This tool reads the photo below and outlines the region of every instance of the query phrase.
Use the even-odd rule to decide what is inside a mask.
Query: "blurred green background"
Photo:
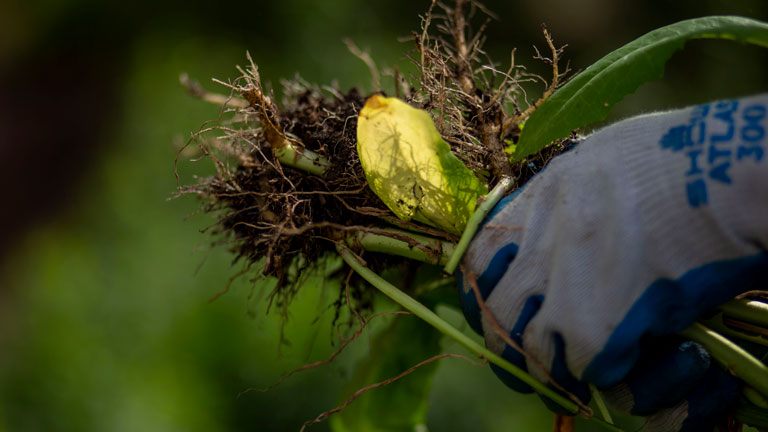
[[[0,185],[2,193],[0,244],[0,431],[291,431],[352,393],[349,384],[361,359],[392,355],[374,343],[375,327],[331,365],[297,375],[272,391],[236,397],[242,389],[267,385],[292,368],[324,358],[333,350],[330,324],[339,285],[318,277],[308,280],[282,328],[279,314],[265,315],[269,281],[237,280],[226,295],[211,303],[206,302],[241,268],[224,248],[211,248],[199,230],[213,221],[209,215],[193,214],[199,203],[190,198],[168,200],[176,186],[172,168],[177,144],[218,113],[217,108],[189,98],[177,82],[181,71],[215,89],[209,78],[234,79],[248,49],[269,83],[298,73],[311,82],[369,89],[368,71],[341,43],[347,36],[372,54],[381,66],[403,65],[411,43],[397,41],[417,29],[428,0],[351,1],[347,0],[212,3],[194,0],[165,2],[37,1],[6,0],[0,4]],[[574,69],[582,69],[611,50],[656,27],[690,17],[728,13],[768,19],[768,3],[762,0],[617,2],[610,0],[485,2],[501,18],[489,26],[487,51],[504,64],[512,47],[518,47],[516,61],[546,75],[547,68],[531,60],[533,43],[543,46],[539,23],[546,22],[558,43],[569,45],[565,55]],[[768,51],[719,41],[692,42],[669,63],[665,80],[647,85],[618,106],[611,118],[768,90]],[[500,384],[489,371],[452,358],[439,364],[429,402],[428,427],[434,431],[549,431],[552,418],[535,397],[517,395]],[[211,172],[205,161],[183,163],[182,182]],[[465,329],[461,317],[448,309],[441,313]],[[414,337],[413,345],[396,349],[419,354],[420,340]],[[578,431],[599,430],[581,422]],[[329,430],[327,421],[309,430]],[[444,342],[445,352],[459,349]]]

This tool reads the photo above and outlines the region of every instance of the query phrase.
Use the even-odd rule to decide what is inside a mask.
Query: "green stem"
[[[485,358],[503,368],[522,381],[528,384],[543,395],[548,397],[575,415],[579,412],[579,407],[573,402],[552,390],[525,372],[479,344],[441,318],[425,306],[382,278],[362,263],[348,248],[338,245],[337,249],[343,260],[368,282],[384,294],[407,310],[425,321],[439,331],[458,342],[474,354]]]
[[[726,316],[758,325],[764,327],[768,327],[768,304],[759,301],[743,299],[735,299],[720,306],[719,308]]]
[[[730,339],[735,339],[747,341],[759,345],[768,347],[768,339],[761,335],[748,334],[740,329],[734,329],[726,325],[723,321],[723,314],[718,312],[714,317],[701,321],[702,324]]]
[[[768,413],[765,409],[745,403],[741,403],[736,406],[734,415],[735,419],[747,425],[757,428],[761,431],[768,429]]]
[[[742,392],[743,396],[750,402],[756,406],[763,409],[768,410],[768,399],[752,388],[747,386],[745,386]]]
[[[477,208],[469,220],[463,232],[460,240],[453,254],[448,262],[445,266],[444,271],[449,274],[453,274],[459,262],[469,245],[480,225],[487,215],[504,195],[513,186],[513,179],[506,177],[499,182],[485,198],[485,199]]]
[[[366,266],[346,247],[339,244],[337,249],[343,260],[362,277],[380,291],[407,310],[423,320],[439,331],[462,345],[475,355],[482,357],[504,369],[517,378],[529,385],[542,395],[549,398],[573,414],[579,414],[579,407],[572,401],[551,389],[525,372],[491,351],[475,342],[470,338],[441,318],[428,308],[382,278]],[[591,419],[602,425],[607,429],[617,432],[621,432],[621,429],[593,417]]]
[[[589,384],[590,392],[604,420],[612,425],[613,421],[612,418],[605,402],[601,394],[597,388],[593,384]]]
[[[699,323],[695,323],[679,333],[685,337],[697,342],[706,348],[714,358],[726,368],[759,392],[764,396],[768,396],[768,367],[746,351],[721,335]]]
[[[281,163],[304,171],[322,177],[330,166],[330,162],[322,156],[308,149],[299,149],[288,142],[287,144],[274,149],[274,154]]]
[[[381,229],[382,232],[391,232],[402,236],[406,236],[424,246],[435,253],[428,253],[423,249],[412,245],[405,241],[385,235],[359,231],[349,235],[347,238],[347,244],[351,246],[357,244],[363,247],[366,251],[384,253],[403,257],[427,263],[445,265],[450,257],[453,253],[456,245],[453,243],[422,235],[394,229]]]

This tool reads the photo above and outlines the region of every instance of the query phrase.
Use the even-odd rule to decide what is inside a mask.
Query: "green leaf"
[[[372,389],[355,400],[342,411],[330,417],[331,431],[336,432],[403,432],[426,431],[426,420],[429,396],[438,362],[432,362],[388,385]],[[342,398],[342,402],[350,395],[363,387],[392,378],[440,352],[439,342],[441,335],[428,324],[415,316],[397,316],[392,323],[377,336],[371,347],[369,355],[358,368]]]
[[[518,160],[536,152],[557,139],[565,137],[573,130],[606,118],[612,107],[644,83],[661,78],[664,71],[664,66],[673,53],[682,48],[687,41],[693,39],[726,39],[768,47],[768,24],[757,20],[733,16],[712,16],[683,21],[653,31],[610,53],[576,76],[557,91],[534,112],[527,121],[517,146],[514,158]]]

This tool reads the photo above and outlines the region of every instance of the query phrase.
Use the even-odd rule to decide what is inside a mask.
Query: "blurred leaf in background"
[[[323,85],[337,79],[343,89],[357,85],[369,92],[367,68],[347,52],[342,40],[347,36],[371,53],[381,67],[401,63],[411,44],[396,41],[417,27],[429,1],[356,2],[351,0],[247,2],[216,6],[202,1],[110,3],[89,0],[25,2],[13,0],[0,4],[0,184],[3,196],[0,244],[0,431],[298,430],[301,424],[346,398],[355,366],[377,350],[376,335],[385,325],[373,326],[331,365],[296,375],[268,393],[251,392],[237,398],[239,391],[272,383],[284,372],[331,354],[333,307],[340,287],[336,279],[311,278],[289,310],[284,327],[278,314],[265,315],[270,281],[242,277],[218,300],[207,303],[242,268],[223,247],[212,248],[200,229],[214,221],[210,216],[194,214],[198,203],[187,199],[167,201],[177,187],[172,170],[177,147],[208,119],[217,117],[218,109],[187,97],[177,82],[182,71],[216,91],[207,78],[232,79],[249,49],[264,77],[278,87],[279,78],[299,74]],[[546,20],[558,43],[570,43],[566,56],[576,69],[583,68],[612,49],[656,27],[696,15],[736,13],[766,20],[768,7],[763,1],[645,2],[626,6],[607,0],[580,2],[548,0],[536,2],[486,2],[502,19],[490,24],[487,51],[498,59],[507,59],[511,48],[518,46],[517,60],[546,75],[546,67],[530,61],[532,43],[542,44],[539,23]],[[438,363],[427,418],[428,428],[438,431],[549,430],[552,418],[535,397],[520,396],[505,388],[487,369],[449,358]],[[766,54],[747,47],[694,44],[669,65],[665,81],[647,86],[618,107],[616,116],[765,90]],[[182,183],[212,172],[207,163],[184,158],[180,165]],[[468,328],[457,311],[442,307],[440,313],[462,328]],[[453,344],[444,342],[443,352],[463,352]],[[329,430],[327,421],[310,430]],[[579,431],[593,430],[591,425],[579,425]]]
[[[420,367],[399,380],[387,385],[367,392],[338,414],[330,418],[330,424],[334,432],[369,432],[423,430],[426,426],[428,402],[437,363],[433,362]],[[441,334],[415,316],[402,316],[396,318],[390,325],[379,333],[371,347],[371,355],[361,363],[345,388],[347,394],[351,395],[369,385],[392,379],[416,365],[439,354]]]

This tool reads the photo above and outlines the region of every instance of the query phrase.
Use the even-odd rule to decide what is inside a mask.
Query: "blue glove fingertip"
[[[502,278],[508,267],[515,258],[518,252],[519,248],[516,243],[509,243],[498,250],[491,260],[485,271],[476,280],[478,289],[484,302],[488,298],[498,282]],[[459,300],[462,310],[467,321],[473,330],[479,334],[483,334],[480,306],[473,290],[464,276],[459,269],[458,279]]]
[[[737,401],[743,386],[742,382],[720,368],[713,365],[707,372],[696,389],[688,398],[688,415],[682,425],[680,432],[699,432],[712,429],[717,420],[725,416]]]
[[[525,303],[516,323],[508,335],[518,346],[522,347],[522,335],[529,323],[540,309],[545,297],[541,295],[535,295],[528,298]],[[521,393],[530,393],[534,390],[527,384],[515,377],[509,372],[494,364],[491,364],[491,369],[502,382],[509,387],[514,390]],[[505,344],[505,348],[501,354],[503,358],[527,373],[526,359],[524,355],[512,346]]]
[[[590,402],[591,396],[588,385],[584,382],[578,380],[570,371],[567,366],[565,358],[565,342],[563,338],[560,334],[555,334],[554,338],[555,352],[552,363],[550,373],[552,380],[571,394],[575,396],[586,405]],[[545,396],[539,395],[544,404],[552,411],[561,414],[569,414],[570,412],[561,406]],[[563,391],[557,388],[549,381],[546,385],[553,390],[567,397]]]
[[[656,344],[655,354],[650,358],[641,359],[627,377],[626,382],[633,396],[634,404],[631,410],[631,414],[645,416],[677,404],[695,389],[700,380],[707,372],[711,364],[710,354],[699,344],[689,341],[682,342],[674,341],[667,344]]]

